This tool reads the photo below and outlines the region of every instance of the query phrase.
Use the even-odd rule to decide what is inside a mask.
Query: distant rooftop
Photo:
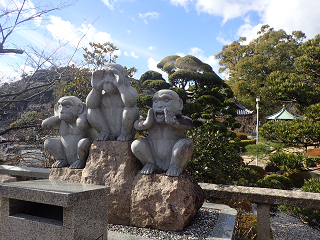
[[[236,105],[236,109],[237,115],[250,115],[254,114],[254,111],[252,110],[250,110],[245,107],[241,104],[239,102],[236,97],[234,97],[234,101]]]
[[[297,118],[301,118],[302,117],[296,114],[292,113],[291,113],[287,110],[286,109],[284,105],[283,108],[281,110],[274,114],[267,117],[265,118],[268,120],[292,120]]]

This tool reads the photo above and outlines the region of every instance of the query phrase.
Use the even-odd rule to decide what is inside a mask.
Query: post
[[[260,240],[269,240],[271,239],[270,224],[270,204],[258,203],[257,206],[257,239]]]
[[[258,139],[259,122],[259,113],[258,115],[259,111],[259,108],[260,96],[257,96],[256,98],[256,102],[257,116],[256,131],[256,145],[257,145],[259,140]],[[256,159],[256,165],[258,165],[258,154],[257,152]]]

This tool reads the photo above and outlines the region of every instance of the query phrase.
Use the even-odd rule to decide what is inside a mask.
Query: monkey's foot
[[[117,139],[117,141],[127,141],[132,140],[132,134],[125,132],[121,133],[121,134]]]
[[[57,161],[53,163],[52,168],[60,168],[65,167],[69,165],[67,161],[65,160],[57,160]]]
[[[101,131],[98,136],[96,140],[99,141],[104,141],[109,140],[109,132],[105,131]]]
[[[183,171],[184,170],[176,165],[171,165],[167,171],[166,174],[168,176],[179,176]]]
[[[86,163],[85,162],[78,159],[79,160],[77,160],[69,166],[69,168],[74,169],[80,169],[84,168]]]
[[[149,163],[145,165],[144,166],[140,172],[140,173],[145,174],[151,174],[155,171],[156,167],[154,164],[151,164]]]

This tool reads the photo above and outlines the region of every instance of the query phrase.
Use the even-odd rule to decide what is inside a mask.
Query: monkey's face
[[[78,116],[78,106],[70,99],[60,99],[58,102],[58,109],[59,119],[62,120],[63,120],[69,123],[75,122]]]
[[[166,108],[170,108],[173,112],[174,114],[178,114],[180,110],[180,106],[181,104],[179,100],[180,98],[174,94],[171,93],[174,91],[168,90],[161,90],[154,94],[153,101],[153,110],[155,119],[158,123],[165,122],[165,115],[164,111]]]

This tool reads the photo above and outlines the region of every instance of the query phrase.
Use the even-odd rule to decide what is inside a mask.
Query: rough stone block
[[[94,141],[91,147],[86,166],[83,170],[81,179],[81,183],[83,183],[110,186],[110,193],[108,197],[108,219],[109,223],[115,224],[130,225],[130,208],[132,184],[135,176],[139,171],[141,167],[140,163],[132,153],[131,150],[131,141],[122,142],[120,141]]]
[[[191,220],[196,214],[204,202],[204,196],[201,188],[186,172],[177,177],[171,177],[161,174],[157,174],[147,175],[139,174],[135,177],[133,185],[131,204],[131,224],[138,227],[148,227],[168,231],[180,231],[189,224]]]

